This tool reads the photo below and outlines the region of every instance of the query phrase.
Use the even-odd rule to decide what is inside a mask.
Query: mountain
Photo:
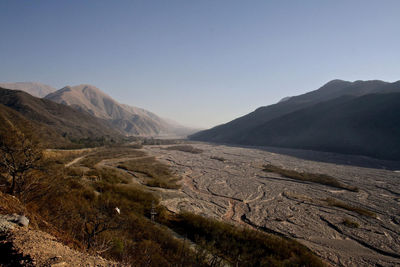
[[[46,96],[46,99],[62,104],[70,106],[78,110],[87,112],[97,117],[108,121],[123,134],[128,135],[156,136],[169,135],[175,135],[179,131],[178,127],[171,124],[162,119],[155,114],[143,109],[122,104],[119,103],[104,93],[99,89],[91,85],[80,85],[76,86],[68,86]]]
[[[7,131],[11,128],[17,129],[22,132],[26,132],[30,125],[30,129],[34,129],[37,134],[41,137],[44,142],[46,142],[46,145],[52,146],[57,143],[61,143],[65,144],[66,142],[63,137],[52,130],[37,122],[31,121],[18,112],[0,103],[0,135],[2,135],[3,131]],[[53,140],[50,142],[46,141]]]
[[[243,137],[240,143],[246,145],[253,145],[274,146],[334,152],[348,154],[356,154],[385,159],[400,159],[400,93],[390,93],[386,94],[370,94],[360,97],[344,96],[297,111],[267,122],[253,129]]]
[[[400,93],[400,82],[390,83],[379,81],[364,81],[348,82],[334,79],[317,90],[301,95],[292,97],[285,101],[272,105],[260,108],[249,114],[225,124],[192,135],[189,139],[204,141],[229,143],[233,144],[252,145],[275,146],[318,150],[342,153],[360,154],[391,159],[400,158],[396,151],[380,151],[389,148],[393,144],[393,150],[397,150],[396,139],[391,133],[396,132],[396,126],[392,127],[391,123],[397,126],[397,120],[389,114],[395,114],[400,107],[400,103],[395,102],[398,98],[396,93]],[[379,139],[384,138],[385,142],[378,142],[383,149],[371,144],[373,140],[372,136]],[[387,110],[383,112],[378,105],[385,105],[387,100]],[[372,125],[376,125],[376,129]]]
[[[0,87],[15,90],[19,90],[24,91],[32,95],[33,96],[41,98],[55,91],[56,91],[56,89],[48,85],[36,82],[17,82],[13,83],[0,83]]]
[[[117,140],[122,137],[117,133],[107,121],[99,119],[89,114],[78,111],[70,107],[45,99],[36,98],[25,92],[0,88],[0,104],[3,121],[7,119],[18,126],[22,126],[28,123],[32,124],[37,132],[48,145],[55,147],[61,147],[73,144],[85,142],[102,142],[106,140]]]

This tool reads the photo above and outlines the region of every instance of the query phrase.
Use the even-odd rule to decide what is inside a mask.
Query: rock
[[[26,217],[22,215],[23,216],[18,216],[18,217],[16,221],[16,222],[19,226],[28,227],[29,223],[29,219]]]
[[[65,262],[61,262],[59,263],[52,264],[49,266],[54,267],[68,266],[69,265]]]
[[[9,219],[8,215],[0,215],[0,233],[3,233],[8,232],[8,231],[13,229],[14,228],[14,224],[13,223],[9,221]]]
[[[13,214],[11,215],[0,215],[0,228],[5,228],[1,230],[4,231],[8,230],[6,229],[11,229],[13,228],[12,224],[16,224],[20,226],[27,227],[28,227],[29,223],[29,219],[26,216],[22,215]]]

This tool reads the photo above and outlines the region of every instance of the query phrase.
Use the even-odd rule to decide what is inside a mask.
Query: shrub
[[[324,200],[328,203],[328,205],[340,208],[358,213],[360,215],[366,216],[374,218],[376,217],[376,215],[375,213],[371,211],[360,207],[356,207],[348,204],[344,202],[331,198],[328,198]]]
[[[202,244],[204,248],[213,254],[221,257],[230,264],[244,266],[324,266],[322,262],[305,247],[296,241],[257,231],[244,228],[239,228],[233,225],[189,213],[182,213],[173,220],[170,220],[170,227],[174,228],[179,233],[187,235],[187,237],[198,244]]]
[[[343,184],[336,179],[328,175],[322,174],[309,173],[297,172],[298,171],[284,169],[280,167],[268,164],[269,165],[264,165],[264,172],[273,172],[289,178],[301,181],[305,181],[329,186],[341,189],[344,189],[355,192],[359,192],[357,187],[350,186]]]
[[[170,146],[165,149],[169,150],[173,150],[185,152],[195,154],[199,154],[203,152],[203,150],[196,148],[190,145],[178,145],[174,146]]]
[[[359,228],[359,224],[358,223],[347,218],[345,218],[342,223],[346,226],[352,228]]]

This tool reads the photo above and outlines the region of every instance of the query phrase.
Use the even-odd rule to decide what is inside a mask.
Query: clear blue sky
[[[378,0],[374,1],[362,0],[269,1],[201,0],[120,1],[26,0],[1,0],[0,5],[0,81],[38,81],[60,88],[64,86],[86,83],[95,85],[120,102],[145,108],[158,114],[192,126],[208,127],[225,122],[247,113],[261,106],[271,104],[286,96],[298,94],[315,89],[332,79],[357,80],[376,79],[395,81],[400,79],[400,1]]]

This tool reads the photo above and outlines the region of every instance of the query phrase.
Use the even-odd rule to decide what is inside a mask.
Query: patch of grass
[[[87,176],[93,176],[98,177],[99,180],[112,184],[128,184],[131,178],[127,176],[117,170],[110,168],[102,167],[104,168],[97,168],[86,173]]]
[[[303,181],[311,182],[329,186],[341,189],[350,190],[348,191],[358,192],[358,188],[344,184],[338,181],[338,180],[331,176],[323,174],[307,173],[303,172],[299,172],[292,170],[284,169],[280,167],[273,165],[269,164],[264,166],[263,171],[277,173],[288,178]]]
[[[350,228],[359,228],[359,224],[358,223],[347,218],[345,218],[342,223],[346,226]]]
[[[186,236],[191,240],[205,247],[211,254],[219,256],[234,266],[324,266],[322,262],[307,248],[296,241],[270,234],[244,228],[239,228],[233,225],[189,213],[180,213],[174,220],[170,220],[170,227],[179,233]]]
[[[190,145],[178,145],[174,146],[170,146],[165,149],[168,150],[173,150],[185,152],[195,154],[200,154],[204,151],[203,150],[196,148]]]
[[[79,178],[83,177],[85,173],[81,168],[77,167],[69,167],[65,169],[65,174],[71,177],[79,177]]]
[[[112,147],[102,148],[97,151],[97,152],[90,155],[89,155],[80,162],[80,164],[89,168],[93,168],[96,164],[105,159],[110,159],[124,157],[124,156],[129,157],[138,157],[143,156],[146,154],[145,153],[134,148],[134,146],[116,146]]]
[[[341,201],[332,198],[328,198],[324,200],[326,201],[328,205],[344,209],[350,211],[358,213],[360,215],[361,215],[374,218],[376,217],[376,214],[373,212],[369,210],[362,208],[353,206]]]
[[[147,157],[139,159],[127,161],[119,165],[117,167],[133,172],[137,172],[145,175],[149,178],[145,180],[146,185],[154,187],[158,187],[170,189],[176,189],[180,187],[176,183],[180,180],[176,176],[172,174],[169,168],[165,165],[159,162],[153,157]]]
[[[149,138],[145,138],[141,140],[141,141],[143,145],[165,145],[180,144],[184,142],[182,139],[159,139]]]
[[[65,164],[80,156],[82,156],[90,153],[96,150],[95,148],[91,148],[87,149],[48,149],[44,150],[43,155],[46,160],[51,160],[56,162],[60,164]]]
[[[219,160],[217,161],[225,162],[226,160],[226,159],[222,157],[212,156],[211,155],[210,159]]]

